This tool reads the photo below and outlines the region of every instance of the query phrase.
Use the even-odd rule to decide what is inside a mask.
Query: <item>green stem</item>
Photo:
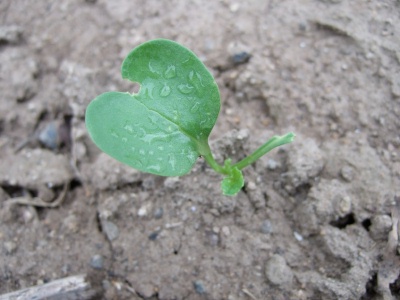
[[[224,168],[224,167],[218,164],[215,160],[211,152],[210,151],[207,155],[203,155],[203,156],[207,162],[216,172],[221,174],[226,175],[228,174]]]
[[[255,151],[250,155],[237,163],[232,166],[236,167],[240,170],[244,168],[253,163],[261,157],[273,149],[279,146],[292,142],[295,136],[294,133],[290,132],[283,136],[275,136],[270,139],[263,145]]]
[[[204,140],[197,144],[199,154],[204,157],[206,161],[216,172],[221,174],[226,175],[228,174],[225,169],[224,166],[218,164],[215,160],[212,154],[211,149],[208,143],[208,140]]]

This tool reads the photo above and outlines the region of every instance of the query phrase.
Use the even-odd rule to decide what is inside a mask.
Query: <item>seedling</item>
[[[130,52],[123,62],[121,72],[123,78],[140,84],[139,93],[107,92],[96,97],[88,106],[86,112],[86,124],[90,137],[101,150],[121,162],[141,171],[163,176],[180,176],[188,173],[200,155],[217,172],[224,176],[221,186],[225,195],[236,195],[244,185],[242,169],[249,165],[274,148],[293,141],[295,135],[291,133],[281,136],[274,136],[252,154],[237,163],[232,163],[231,159],[226,159],[223,165],[218,164],[213,157],[208,141],[210,133],[216,122],[220,108],[220,99],[218,87],[213,77],[196,55],[186,48],[175,42],[163,39],[157,39],[143,43]]]

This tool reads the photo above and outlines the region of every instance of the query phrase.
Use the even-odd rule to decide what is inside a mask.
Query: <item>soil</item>
[[[0,7],[0,295],[73,275],[87,274],[97,290],[98,299],[400,299],[400,259],[398,253],[400,202],[400,2],[395,0],[373,1],[354,0],[262,1],[136,1],[76,0],[54,1],[2,0]],[[85,108],[94,97],[105,91],[133,91],[136,85],[121,79],[119,68],[123,59],[132,48],[145,41],[160,37],[175,40],[194,50],[218,80],[222,101],[220,116],[210,138],[216,159],[221,162],[226,158],[241,159],[273,135],[296,132],[296,141],[270,153],[245,170],[246,185],[235,198],[221,195],[219,177],[200,159],[188,176],[166,178],[138,172],[115,161],[99,151],[89,139],[84,122]]]

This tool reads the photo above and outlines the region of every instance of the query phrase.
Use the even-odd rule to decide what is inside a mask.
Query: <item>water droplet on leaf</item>
[[[188,94],[192,92],[194,88],[194,87],[188,84],[180,84],[178,87],[178,89],[180,92],[184,94]]]
[[[165,84],[161,90],[160,95],[163,97],[168,97],[166,96],[170,95],[171,92],[171,88],[167,85]]]
[[[173,155],[175,154],[169,154],[169,158],[168,161],[171,166],[172,170],[175,170],[176,160],[175,156]]]
[[[170,65],[165,72],[164,75],[166,79],[170,79],[176,77],[176,69],[174,65]]]
[[[190,110],[193,114],[194,113],[198,111],[200,107],[200,103],[198,102],[196,102],[192,107]]]

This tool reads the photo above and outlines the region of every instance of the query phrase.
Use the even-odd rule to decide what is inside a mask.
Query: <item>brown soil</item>
[[[2,0],[0,7],[0,294],[78,274],[88,274],[98,290],[98,299],[400,299],[400,260],[397,254],[400,189],[400,3],[396,0],[374,1],[313,0],[305,1],[136,1],[76,0],[54,1]],[[297,136],[295,142],[272,152],[245,170],[246,186],[236,197],[221,196],[218,176],[200,159],[190,174],[179,178],[167,178],[144,174],[124,166],[99,151],[89,139],[84,122],[85,107],[96,95],[109,90],[132,91],[135,85],[121,79],[119,69],[124,56],[140,42],[160,37],[176,40],[193,50],[214,74],[220,87],[222,102],[220,117],[211,135],[212,147],[219,162],[228,156],[236,160],[251,152],[273,135],[294,131]],[[250,54],[249,61],[237,59]]]

